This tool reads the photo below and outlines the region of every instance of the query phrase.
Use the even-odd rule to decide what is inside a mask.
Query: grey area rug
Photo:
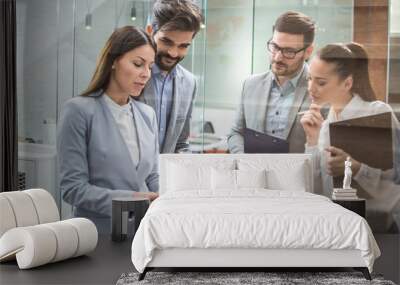
[[[281,285],[304,284],[324,284],[332,285],[363,284],[396,285],[392,281],[384,280],[382,276],[378,275],[372,275],[373,281],[366,280],[361,272],[148,272],[144,280],[138,281],[139,273],[132,273],[122,274],[115,285],[138,285],[155,284],[159,285],[168,284],[174,285],[199,284],[227,285],[238,284],[262,284],[273,285],[277,284]]]

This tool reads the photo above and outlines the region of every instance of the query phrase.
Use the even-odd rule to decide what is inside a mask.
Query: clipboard
[[[244,142],[244,152],[247,153],[289,153],[289,144],[286,140],[253,130],[254,129],[244,128],[243,132]]]
[[[384,170],[393,168],[393,154],[392,115],[391,111],[374,115],[361,117],[335,122],[329,124],[330,138],[330,144],[335,147],[340,148],[351,155],[355,159],[372,167]]]

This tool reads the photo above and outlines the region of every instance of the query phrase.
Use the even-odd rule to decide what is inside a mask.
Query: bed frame
[[[269,268],[303,268],[338,268],[348,267],[362,272],[367,281],[372,279],[359,250],[340,250],[318,249],[281,249],[217,248],[200,249],[192,248],[170,248],[168,249],[159,249],[155,250],[153,258],[149,263],[143,272],[139,276],[139,280],[143,280],[147,272],[157,268],[230,268],[236,271],[244,271],[256,268],[262,269]],[[185,154],[164,154],[160,156],[160,185],[165,185],[166,179],[165,175],[167,167],[167,160],[176,158],[183,159],[209,159],[230,158],[234,159],[241,158],[247,158],[251,155],[274,160],[289,157],[298,160],[304,160],[307,162],[309,187],[308,192],[313,192],[313,178],[310,156],[305,154],[236,154],[227,156],[226,154],[199,155]],[[163,190],[160,186],[160,193],[162,196]]]
[[[170,249],[156,250],[152,260],[145,269],[139,276],[139,280],[143,280],[147,272],[157,268],[228,268],[237,269],[237,271],[246,271],[246,269],[263,268],[328,268],[349,267],[362,272],[367,281],[372,279],[359,250],[339,250],[305,249],[239,249],[235,248],[229,249],[212,249],[172,248]]]

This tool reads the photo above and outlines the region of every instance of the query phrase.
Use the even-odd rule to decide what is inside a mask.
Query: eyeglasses
[[[305,50],[309,46],[306,46],[298,50],[290,48],[283,48],[274,43],[272,40],[269,40],[267,44],[267,50],[273,54],[274,54],[280,51],[283,57],[287,58],[288,59],[294,59],[297,54],[298,53]]]

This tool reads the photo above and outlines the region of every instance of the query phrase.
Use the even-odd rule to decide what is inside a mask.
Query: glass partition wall
[[[48,190],[54,197],[64,217],[70,215],[71,207],[62,201],[58,186],[56,140],[57,122],[64,102],[70,98],[79,95],[86,87],[94,71],[97,56],[106,40],[115,28],[127,25],[136,25],[144,28],[149,19],[150,1],[116,0],[112,1],[102,0],[17,0],[17,75],[19,156],[18,163],[20,182],[20,189],[33,188],[39,187]]]
[[[56,157],[56,150],[55,146],[57,117],[59,111],[58,104],[58,96],[60,88],[60,79],[59,75],[61,68],[59,58],[60,52],[59,48],[60,36],[59,21],[60,1],[42,0],[36,1],[22,0],[17,2],[17,93],[18,115],[18,159],[19,185],[20,189],[41,187],[48,190],[60,205],[60,197],[57,186]]]
[[[286,1],[238,0],[234,1],[226,0],[207,0],[207,16],[205,52],[205,65],[204,74],[195,74],[204,78],[204,101],[197,102],[196,109],[201,109],[204,115],[201,119],[203,123],[210,122],[215,132],[214,137],[223,142],[225,136],[229,133],[239,101],[243,82],[249,75],[269,71],[269,55],[266,48],[267,42],[272,36],[272,27],[277,17],[285,11],[292,10],[302,12],[312,17],[317,23],[317,30],[315,42],[317,48],[331,42],[347,42],[352,40],[353,10],[353,0],[329,0],[325,1],[311,0],[294,0]],[[212,151],[216,145],[218,150],[225,151],[228,147],[223,143],[208,145],[206,141],[213,137],[207,134],[203,146],[203,151]],[[194,57],[204,56],[195,52]]]
[[[17,44],[19,155],[19,169],[21,177],[21,189],[38,187],[45,188],[53,194],[65,217],[70,213],[70,206],[62,202],[58,187],[55,143],[58,117],[65,101],[80,94],[87,86],[95,67],[96,58],[108,37],[115,28],[127,25],[135,25],[143,28],[149,23],[152,0],[133,1],[129,0],[17,0]],[[243,80],[252,74],[264,72],[269,69],[269,58],[265,43],[272,37],[272,24],[283,11],[294,10],[302,12],[312,17],[318,23],[315,44],[317,49],[328,43],[335,42],[348,42],[354,39],[354,28],[355,0],[290,0],[286,1],[238,0],[197,0],[204,14],[204,25],[195,38],[188,54],[182,64],[195,74],[198,83],[197,94],[192,116],[190,142],[192,151],[200,153],[227,152],[226,137],[230,130],[239,101]],[[389,78],[398,71],[397,38],[399,32],[392,32],[391,37],[391,52],[395,58],[389,62]],[[388,102],[398,102],[397,80],[388,80],[390,94]]]
[[[400,0],[392,0],[390,4],[390,10],[389,33],[389,61],[388,72],[389,76],[388,85],[388,101],[397,109],[399,120],[400,118],[400,79],[399,81],[400,75]]]

